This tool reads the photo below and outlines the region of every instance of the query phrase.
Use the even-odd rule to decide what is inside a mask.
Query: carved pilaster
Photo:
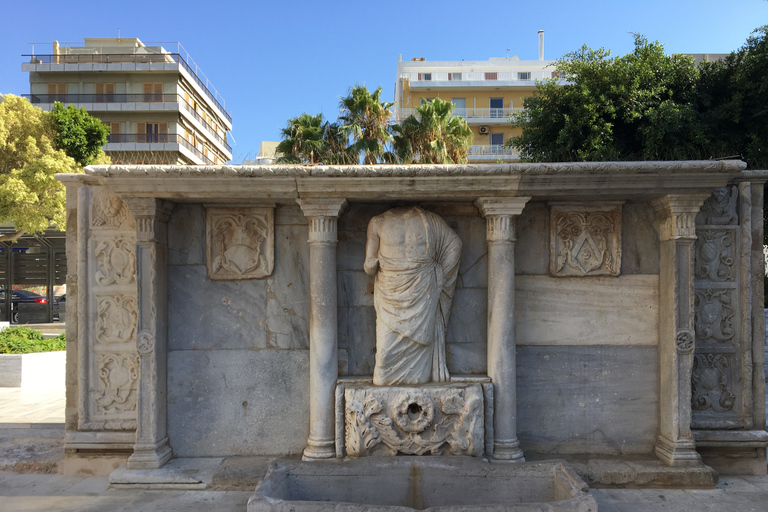
[[[525,460],[516,433],[516,352],[514,311],[515,307],[514,261],[515,223],[530,197],[496,198],[477,198],[476,205],[486,220],[486,231],[488,246],[488,336],[487,360],[488,374],[494,386],[494,439],[492,456],[494,460],[508,462],[521,462]]]
[[[310,252],[310,294],[311,298],[310,327],[310,432],[303,458],[307,460],[331,458],[336,457],[334,417],[334,402],[335,385],[338,377],[338,358],[336,265],[337,219],[347,200],[338,198],[298,199],[299,204],[308,220]]]
[[[696,236],[695,219],[706,196],[676,194],[662,197],[652,202],[658,221],[660,243],[659,318],[659,430],[656,447],[656,455],[668,465],[675,466],[699,463],[700,457],[695,449],[695,444],[691,430],[691,382],[693,359],[694,304],[694,282],[693,249]]]
[[[167,401],[166,397],[167,363],[167,225],[173,205],[158,199],[129,197],[124,199],[136,220],[136,276],[138,288],[138,303],[137,350],[140,357],[137,436],[134,451],[127,463],[128,469],[152,469],[162,467],[172,456],[167,436]]]

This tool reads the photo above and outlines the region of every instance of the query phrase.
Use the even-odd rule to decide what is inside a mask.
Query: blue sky
[[[419,56],[431,60],[481,60],[505,56],[507,48],[522,59],[537,59],[537,30],[545,30],[545,59],[555,59],[583,45],[609,48],[617,56],[632,49],[632,31],[662,43],[668,53],[726,53],[740,48],[754,29],[768,23],[768,0],[699,0],[591,1],[541,0],[533,2],[386,1],[377,3],[360,1],[190,1],[182,2],[132,0],[113,2],[76,1],[68,2],[2,0],[3,28],[0,32],[0,93],[28,94],[28,75],[20,71],[23,54],[31,53],[30,42],[82,42],[84,37],[117,37],[139,37],[143,42],[180,41],[222,95],[233,117],[234,161],[256,155],[261,140],[279,140],[279,131],[288,119],[305,112],[337,119],[339,98],[355,83],[365,83],[371,90],[383,85],[384,99],[393,100],[398,53],[406,60]]]

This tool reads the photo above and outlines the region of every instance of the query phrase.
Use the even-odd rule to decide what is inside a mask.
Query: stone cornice
[[[295,166],[89,166],[83,174],[61,174],[56,177],[68,186],[87,185],[103,185],[122,196],[151,197],[186,201],[240,203],[267,200],[274,202],[292,202],[298,198],[345,198],[352,201],[403,200],[475,200],[480,197],[522,196],[552,200],[595,200],[630,199],[645,200],[667,194],[707,193],[741,176],[745,163],[738,161],[677,161],[673,162],[615,162],[455,165]],[[768,177],[768,171],[749,171],[749,179],[758,181]]]

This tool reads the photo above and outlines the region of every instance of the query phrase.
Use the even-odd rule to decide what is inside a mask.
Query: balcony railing
[[[520,157],[514,150],[515,149],[502,145],[473,145],[469,147],[468,153],[468,159],[478,160],[481,159],[486,159],[490,160],[502,158],[511,159]]]
[[[176,143],[181,145],[208,164],[213,164],[213,161],[192,144],[183,137],[178,134],[156,133],[158,134],[136,134],[122,133],[120,134],[110,134],[108,137],[108,144],[123,143],[136,143],[140,144],[163,143]]]
[[[33,104],[42,104],[53,103],[57,101],[66,104],[74,103],[78,104],[87,103],[181,103],[187,111],[205,127],[209,135],[219,141],[231,154],[232,148],[215,130],[210,124],[206,122],[182,96],[175,94],[155,94],[151,93],[141,94],[121,94],[110,93],[106,94],[23,94]]]
[[[520,107],[503,108],[456,108],[452,114],[469,120],[480,119],[495,119],[504,120],[514,113],[521,112],[525,109]],[[397,121],[399,122],[416,113],[416,108],[404,108],[398,110]]]
[[[457,72],[429,71],[429,70],[417,72],[403,71],[400,77],[425,86],[430,82],[457,82],[457,86],[461,85],[461,82],[476,81],[485,81],[489,82],[500,81],[525,81],[540,80],[552,77],[552,68],[544,70],[498,71],[489,72],[483,71],[477,71],[469,72],[465,71]],[[440,85],[451,85],[444,83]]]
[[[106,64],[119,63],[149,64],[156,63],[176,63],[181,65],[195,81],[231,124],[231,116],[219,101],[219,95],[209,89],[207,78],[205,83],[179,53],[150,53],[128,54],[105,54],[101,53],[91,54],[71,54],[21,55],[29,58],[28,64],[87,64],[102,63]]]

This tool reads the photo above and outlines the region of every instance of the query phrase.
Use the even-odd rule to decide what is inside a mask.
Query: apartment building
[[[420,57],[405,62],[399,57],[395,93],[394,115],[396,122],[403,122],[421,103],[437,98],[453,102],[455,106],[454,114],[466,119],[474,135],[474,140],[468,155],[469,163],[491,163],[499,161],[508,162],[520,159],[512,149],[504,146],[510,137],[517,134],[511,127],[509,116],[514,112],[522,110],[523,99],[531,95],[536,87],[536,80],[556,78],[552,65],[555,61],[543,60],[543,31],[539,31],[539,60],[521,60],[517,57],[491,58],[487,61],[429,61]]]
[[[54,42],[42,52],[25,55],[22,71],[29,72],[30,94],[25,96],[35,105],[45,110],[52,109],[55,101],[84,108],[112,129],[104,150],[115,164],[219,164],[232,160],[232,149],[227,140],[232,127],[231,115],[225,110],[225,101],[179,43],[145,44],[136,38],[84,38],[84,44],[61,44]]]

